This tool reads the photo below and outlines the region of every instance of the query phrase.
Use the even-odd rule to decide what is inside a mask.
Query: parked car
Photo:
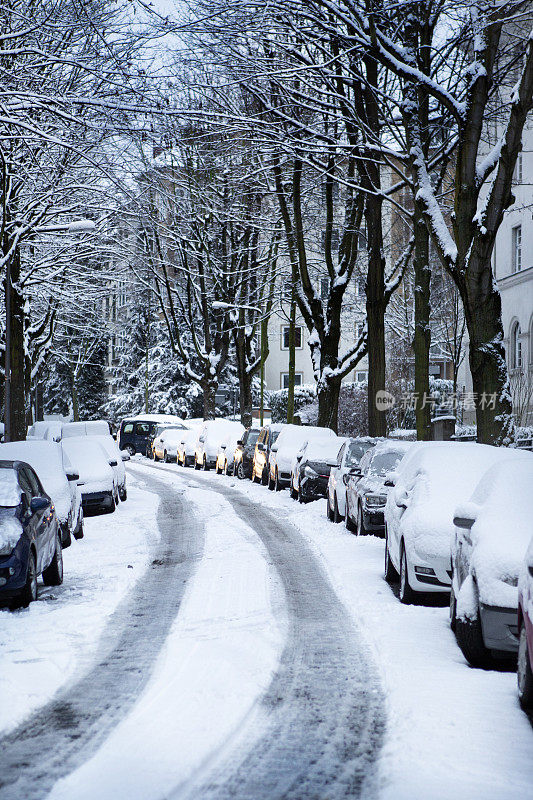
[[[176,460],[176,443],[181,440],[184,429],[184,425],[177,425],[162,424],[157,425],[151,438],[149,448],[149,455],[154,461],[161,460],[165,461],[165,448],[169,457],[167,461]],[[165,441],[173,443],[166,448],[164,447]],[[167,430],[169,433],[168,437],[166,434]]]
[[[201,469],[208,470],[215,467],[218,453],[220,445],[229,434],[236,433],[240,436],[244,431],[244,427],[238,422],[222,419],[206,421],[198,433],[195,448],[195,458],[194,463],[195,469]]]
[[[62,447],[79,476],[78,484],[81,489],[83,511],[85,515],[96,513],[113,513],[118,502],[118,487],[114,469],[118,464],[117,459],[108,456],[103,446],[95,437],[89,436],[65,438],[62,442]]]
[[[225,438],[221,442],[218,449],[215,467],[217,474],[221,474],[234,475],[234,460],[237,444],[241,439],[242,435],[242,429],[236,428],[227,434]]]
[[[345,519],[346,491],[350,471],[358,467],[362,457],[368,450],[376,445],[377,439],[369,437],[351,438],[344,443],[339,451],[335,466],[331,467],[328,481],[327,494],[327,518],[337,523]]]
[[[198,425],[193,428],[182,431],[182,435],[177,442],[176,448],[177,458],[177,463],[185,467],[189,466],[193,466],[195,459],[196,444],[198,436]]]
[[[127,498],[126,473],[124,463],[130,460],[130,456],[127,450],[120,451],[116,441],[110,434],[106,435],[95,435],[90,438],[100,443],[109,458],[109,462],[113,469],[115,474],[115,480],[119,499],[124,502]]]
[[[285,425],[270,450],[269,465],[269,478],[268,487],[277,491],[290,485],[292,464],[299,449],[306,441],[324,441],[337,436],[331,429],[312,426]]]
[[[336,466],[339,450],[346,440],[340,437],[331,438],[320,442],[308,441],[301,447],[296,456],[291,473],[291,497],[304,503],[321,498],[326,496],[330,471],[332,466]]]
[[[42,440],[25,441],[0,444],[0,460],[25,462],[30,465],[37,475],[48,496],[52,499],[57,517],[61,538],[62,550],[70,546],[72,536],[80,540],[83,536],[83,511],[81,501],[81,495],[77,482],[79,478],[59,443]]]
[[[387,499],[389,488],[386,484],[386,477],[389,472],[394,471],[400,462],[411,447],[413,443],[394,440],[385,440],[380,442],[373,448],[368,450],[361,459],[359,465],[350,471],[347,483],[345,506],[345,524],[347,529],[359,535],[366,535],[370,534],[384,538],[385,532],[384,510]]]
[[[237,442],[234,452],[234,459],[233,472],[239,479],[252,478],[253,462],[255,450],[255,446],[259,436],[260,428],[249,428],[244,431],[241,437]]]
[[[519,603],[518,608],[518,632],[519,640],[517,677],[519,702],[525,710],[533,710],[533,539],[532,537],[525,555],[519,577],[518,592]]]
[[[57,519],[50,496],[46,493],[36,473],[29,464],[16,460],[1,460],[0,465],[0,599],[10,601],[12,607],[24,607],[37,598],[37,578],[41,574],[45,585],[60,585],[63,580],[63,564],[61,540]]]
[[[90,421],[81,421],[66,423],[63,424],[61,433],[63,438],[94,435],[105,436],[110,436],[110,428],[108,422],[104,420],[92,420]]]
[[[119,449],[128,451],[131,457],[137,453],[151,457],[151,441],[156,431],[158,425],[165,424],[171,424],[177,427],[181,425],[184,430],[187,429],[187,425],[181,418],[171,415],[154,415],[146,414],[124,419],[121,424],[118,436]]]
[[[515,450],[507,450],[505,460],[495,464],[483,475],[468,502],[457,505],[454,514],[455,534],[451,542],[452,582],[450,605],[450,620],[460,648],[471,666],[485,667],[490,665],[494,656],[518,653],[518,578],[531,537],[533,522],[533,455]]]
[[[388,497],[385,512],[386,525],[385,578],[390,581],[400,578],[400,601],[408,604],[428,592],[449,593],[451,588],[451,542],[454,535],[454,511],[458,505],[468,500],[480,479],[490,466],[509,456],[510,450],[476,443],[427,442],[413,444],[411,451],[400,464],[395,475],[389,476],[389,482],[395,484]]]
[[[260,481],[265,487],[268,483],[269,469],[269,460],[271,448],[276,441],[281,431],[286,425],[282,423],[276,423],[265,426],[261,429],[255,446],[252,470],[252,481]]]
[[[60,442],[62,435],[63,421],[55,420],[36,421],[33,425],[28,428],[26,439],[29,440],[46,440]]]

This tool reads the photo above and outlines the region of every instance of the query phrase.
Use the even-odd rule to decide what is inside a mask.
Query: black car
[[[25,462],[0,460],[0,600],[8,600],[12,607],[24,607],[37,598],[37,577],[41,574],[46,585],[60,585],[63,580],[63,561],[59,527],[53,504],[31,466]]]
[[[254,459],[255,447],[261,430],[257,428],[249,428],[244,433],[241,439],[237,441],[237,446],[234,455],[234,473],[239,479],[252,478],[253,465]]]
[[[295,463],[292,470],[290,489],[291,497],[303,503],[321,498],[326,497],[330,472],[332,467],[336,466],[339,451],[345,440],[333,436],[331,440],[306,442],[297,454]]]
[[[127,451],[132,456],[138,453],[152,458],[152,442],[156,435],[157,428],[163,424],[167,427],[181,427],[185,430],[186,426],[181,423],[178,418],[171,418],[166,425],[164,418],[152,419],[148,414],[146,418],[139,417],[124,419],[121,424],[119,434],[119,449]]]
[[[269,464],[270,451],[285,424],[281,423],[264,426],[261,430],[256,443],[253,461],[252,476],[252,481],[257,481],[266,486],[268,484]]]

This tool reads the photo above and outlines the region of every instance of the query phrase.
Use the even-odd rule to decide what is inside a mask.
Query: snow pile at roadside
[[[69,680],[73,680],[89,667],[98,650],[99,638],[108,619],[135,581],[139,579],[148,560],[151,546],[159,537],[156,520],[158,501],[156,496],[141,489],[138,481],[134,480],[127,502],[119,505],[114,514],[85,519],[85,537],[63,552],[65,581],[60,587],[47,588],[39,580],[39,598],[27,609],[11,612],[6,609],[0,610],[0,731],[4,733],[45,703]]]

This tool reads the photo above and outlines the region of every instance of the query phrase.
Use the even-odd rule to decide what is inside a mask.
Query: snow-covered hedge
[[[272,423],[278,422],[282,423],[287,421],[287,414],[288,388],[276,391],[270,392],[269,396],[269,400],[272,416]],[[316,389],[314,385],[301,385],[294,388],[294,414],[300,414],[300,410],[309,405],[316,397]]]

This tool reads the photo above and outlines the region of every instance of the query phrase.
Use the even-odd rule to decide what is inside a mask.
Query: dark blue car
[[[60,585],[63,580],[63,564],[61,543],[57,519],[51,498],[45,492],[35,472],[29,464],[19,461],[0,461],[0,600],[7,600],[12,607],[25,607],[37,597],[37,577],[41,574],[45,585]]]

